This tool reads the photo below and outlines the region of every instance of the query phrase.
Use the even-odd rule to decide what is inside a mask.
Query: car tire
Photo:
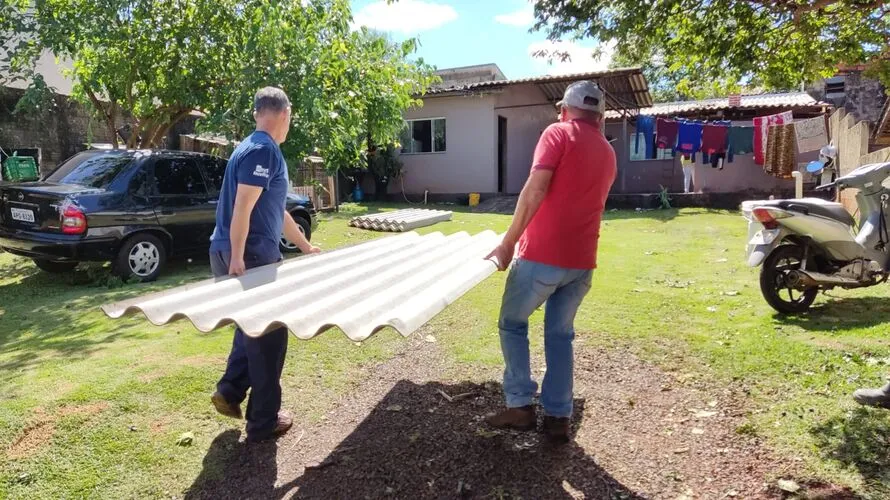
[[[292,215],[293,220],[295,221],[306,237],[307,241],[311,241],[311,223],[303,217],[299,215]],[[298,247],[287,240],[282,233],[279,243],[280,251],[284,254],[290,254],[299,253],[300,251]]]
[[[35,265],[42,271],[54,274],[58,274],[70,272],[74,270],[78,266],[78,262],[60,261],[53,261],[41,259],[34,259]]]
[[[114,273],[124,279],[133,279],[144,282],[155,281],[161,273],[166,262],[166,250],[164,245],[158,237],[147,233],[139,233],[127,239],[119,251],[114,266]]]

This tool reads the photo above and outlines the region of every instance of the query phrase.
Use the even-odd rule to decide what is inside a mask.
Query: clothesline
[[[795,144],[799,153],[817,150],[828,142],[824,117],[794,122],[791,110],[782,113],[754,118],[753,125],[733,125],[731,120],[701,120],[678,117],[665,118],[642,115],[637,117],[634,147],[634,154],[639,155],[642,148],[646,159],[656,159],[657,150],[667,150],[687,156],[694,160],[696,154],[701,153],[702,162],[721,169],[724,161],[731,163],[735,155],[754,153],[755,164],[762,165],[767,173],[780,177],[790,177],[796,163]]]

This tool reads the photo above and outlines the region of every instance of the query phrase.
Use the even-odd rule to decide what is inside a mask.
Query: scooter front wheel
[[[792,271],[800,269],[804,252],[803,248],[797,245],[780,245],[765,260],[762,267],[760,277],[760,284],[762,295],[769,305],[781,314],[795,314],[807,311],[814,301],[818,293],[818,288],[812,287],[801,290],[789,285],[788,275]]]

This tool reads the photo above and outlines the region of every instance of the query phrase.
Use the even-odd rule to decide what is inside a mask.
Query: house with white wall
[[[793,92],[740,96],[738,104],[726,98],[654,104],[640,68],[615,69],[609,71],[508,80],[494,64],[441,70],[442,83],[423,96],[423,106],[407,111],[400,158],[404,166],[402,183],[390,183],[390,194],[400,194],[403,186],[407,196],[429,194],[433,199],[460,200],[470,193],[480,193],[484,196],[519,194],[528,177],[535,146],[542,131],[557,119],[556,104],[569,84],[579,80],[595,80],[604,91],[607,103],[605,133],[616,149],[619,171],[612,194],[658,193],[662,185],[672,192],[682,191],[683,179],[679,159],[670,151],[658,158],[646,159],[633,154],[630,138],[634,136],[636,117],[640,115],[708,120],[729,120],[738,125],[752,125],[753,117],[791,110],[797,120],[824,115],[831,106],[803,92]],[[745,192],[778,193],[793,189],[792,182],[765,174],[761,165],[755,165],[752,155],[740,155],[720,171],[701,164],[696,166],[696,190],[713,193],[738,193]],[[808,161],[812,155],[801,155],[800,161]]]
[[[595,80],[605,92],[607,109],[629,117],[636,109],[653,105],[644,76],[639,68],[618,69],[600,72],[508,80],[495,64],[441,70],[442,84],[430,90],[423,98],[423,106],[409,110],[405,115],[407,126],[403,135],[400,158],[404,165],[403,185],[407,194],[422,194],[426,192],[444,198],[462,196],[474,191],[486,195],[519,193],[528,176],[533,152],[538,139],[545,128],[556,120],[557,112],[555,105],[568,85],[579,80]],[[400,183],[392,183],[390,188],[395,194],[402,190]]]

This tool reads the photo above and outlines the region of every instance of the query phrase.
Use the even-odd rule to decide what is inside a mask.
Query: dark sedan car
[[[31,258],[41,270],[55,273],[73,270],[80,261],[110,261],[118,275],[149,281],[156,279],[171,256],[206,254],[214,225],[219,192],[227,160],[203,154],[172,151],[105,151],[91,150],[74,155],[41,181],[20,184],[0,183],[0,248],[10,253]],[[310,239],[316,222],[314,207],[307,198],[289,193],[286,209]],[[281,248],[284,253],[299,251],[282,238]]]

